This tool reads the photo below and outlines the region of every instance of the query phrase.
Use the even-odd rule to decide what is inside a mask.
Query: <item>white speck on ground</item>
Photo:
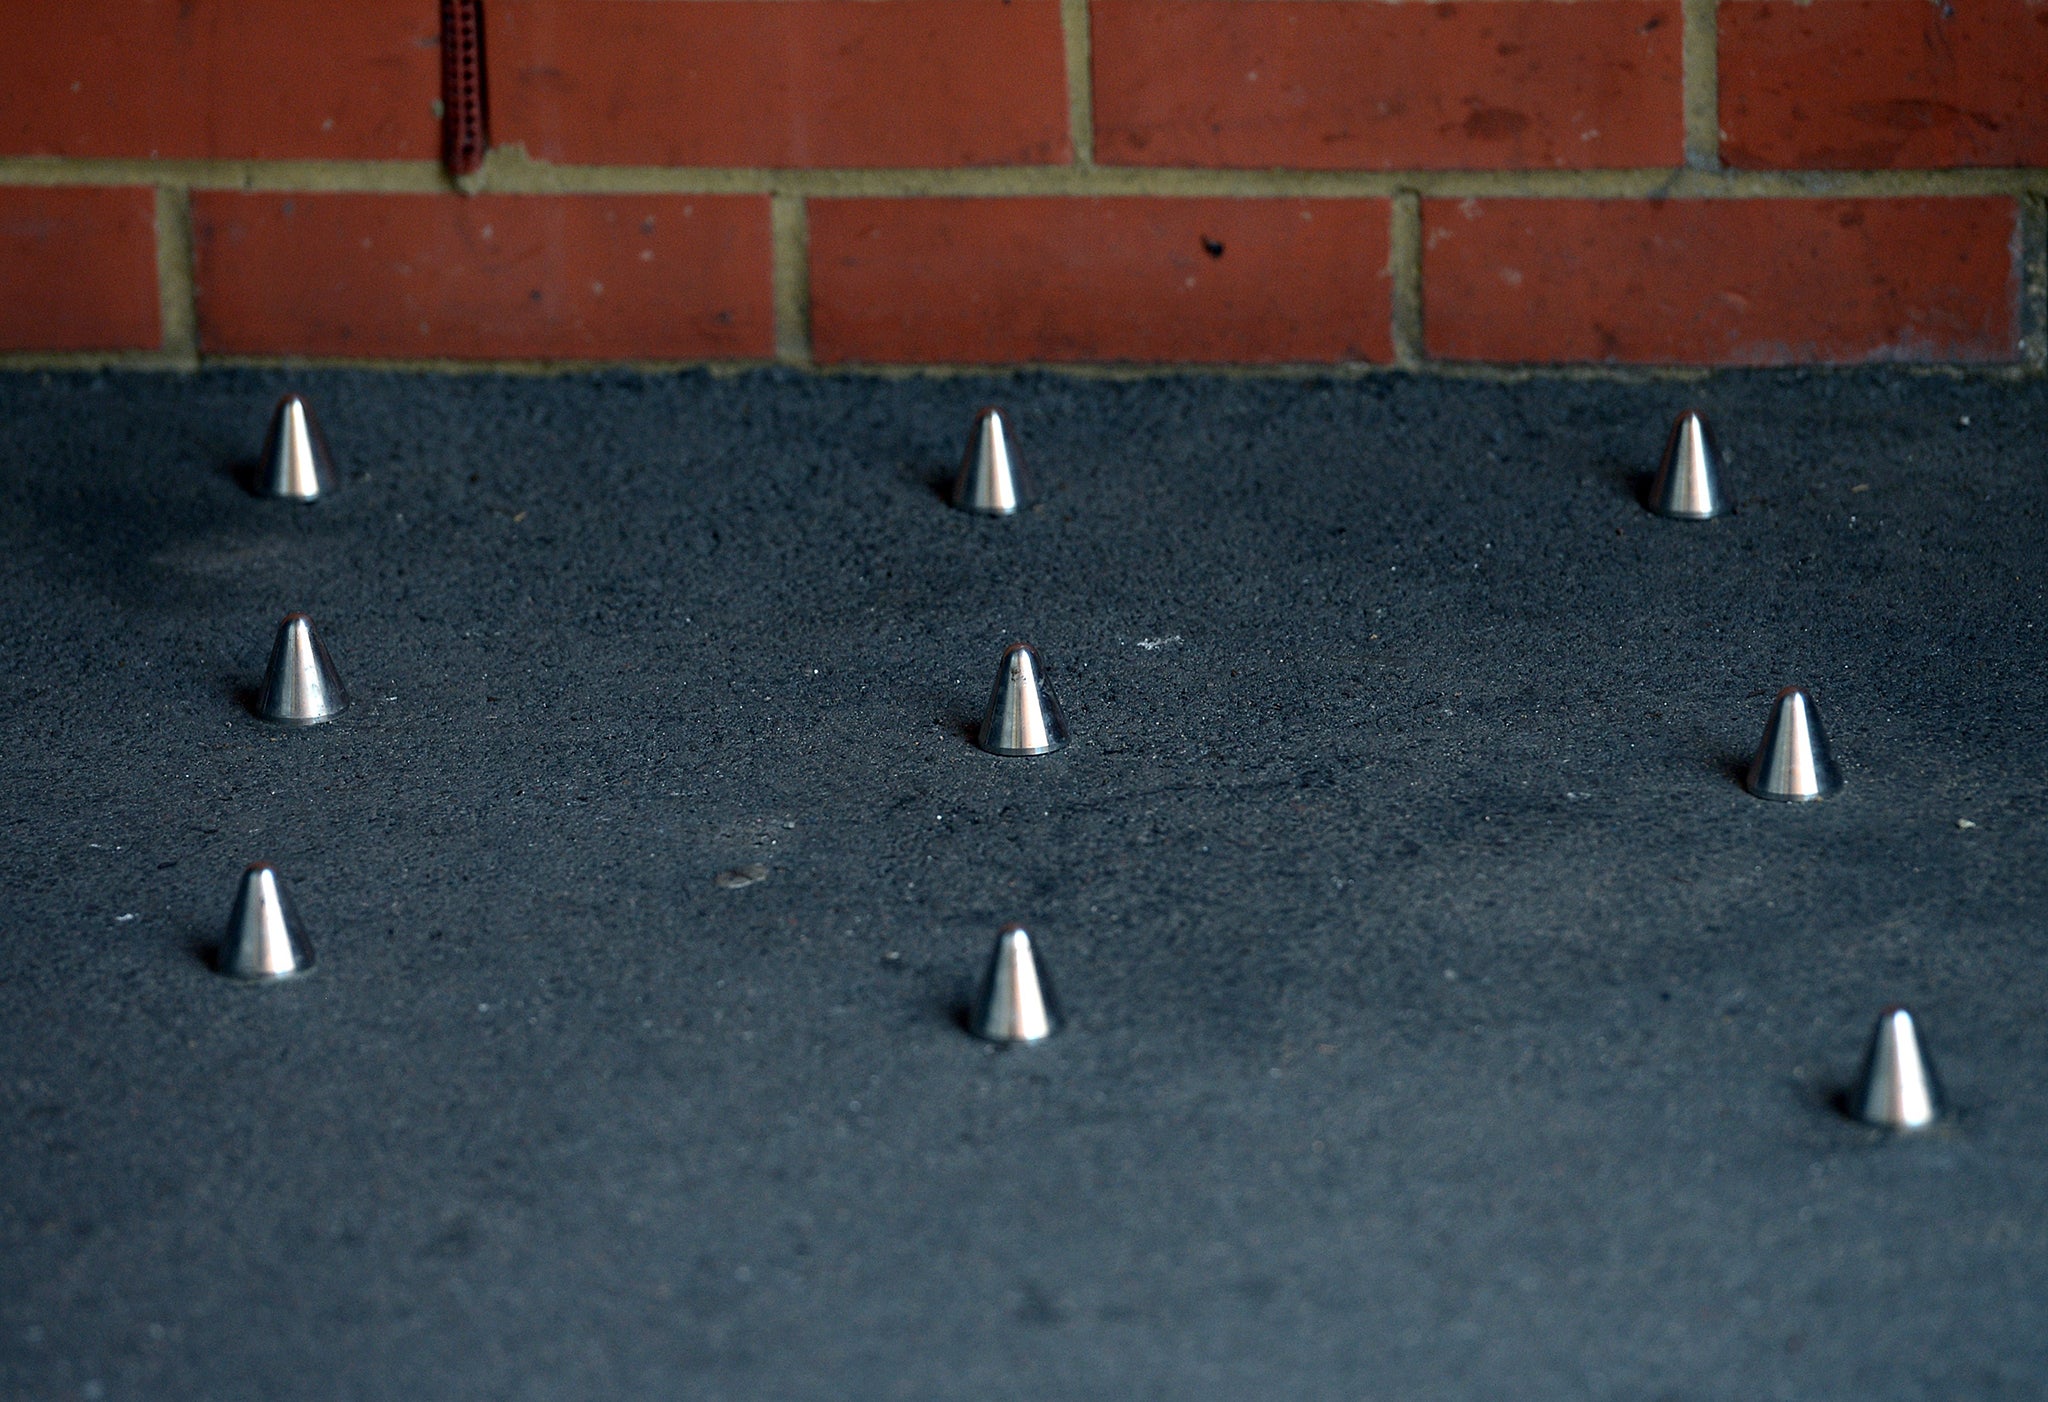
[[[715,885],[722,889],[739,889],[766,880],[769,874],[769,868],[761,864],[751,864],[721,872],[713,878]]]

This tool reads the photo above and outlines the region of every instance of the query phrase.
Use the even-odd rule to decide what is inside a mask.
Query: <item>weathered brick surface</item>
[[[1809,4],[1725,0],[1719,9],[1722,158],[1730,166],[1859,169],[2048,164],[2048,4],[2038,0],[1822,0]]]
[[[686,3],[619,3],[615,0],[492,0],[488,36],[494,140],[522,144],[535,158],[560,163],[768,167],[949,167],[1065,161],[1070,151],[1058,0],[690,0]]]
[[[0,153],[94,157],[435,159],[440,139],[434,106],[439,94],[438,7],[429,0],[9,0],[0,6]]]
[[[199,332],[204,351],[327,356],[581,359],[767,357],[774,349],[768,213],[766,198],[662,196],[441,196],[200,192],[193,199]]]
[[[147,189],[72,187],[0,187],[0,351],[154,350],[162,341],[157,280],[153,192]]]
[[[2019,212],[2041,192],[2038,173],[1970,178],[1998,196],[1928,198],[1958,185],[1936,167],[2048,167],[2048,0],[1721,0],[1715,34],[1723,160],[1730,169],[1891,171],[1850,201],[1795,183],[1691,171],[1681,201],[1592,198],[1661,181],[1592,174],[1680,166],[1685,150],[1684,0],[1090,0],[1092,147],[1076,161],[1067,91],[1071,7],[1058,0],[488,0],[480,91],[495,140],[583,172],[548,175],[502,156],[475,173],[489,195],[393,194],[393,163],[440,155],[438,0],[0,0],[0,350],[161,350],[153,191],[191,192],[199,346],[207,353],[470,359],[763,359],[809,351],[823,363],[1307,363],[1389,359],[1392,289],[1421,275],[1424,358],[1540,363],[1749,364],[1877,360],[2010,361],[2044,305],[2020,284]],[[1421,266],[1389,272],[1389,205],[1332,172],[1544,172],[1540,181],[1421,182],[1553,195],[1425,203]],[[654,185],[775,191],[785,244],[774,244],[770,195],[620,194]],[[235,193],[229,160],[272,161]]]
[[[1464,4],[1386,3],[1382,0],[1095,0],[1093,24],[1097,149],[1105,164],[1318,169],[1430,169],[1648,167],[1683,161],[1682,14],[1677,0],[1523,0]]]
[[[1151,362],[1256,363],[1390,359],[1386,202],[1378,200],[1086,199],[998,199],[826,200],[813,203],[810,221],[814,343],[820,361],[888,363]]]
[[[1766,365],[1911,360],[2000,361],[2017,356],[2016,201],[2003,198],[1948,199],[1616,201],[1592,200],[1430,200],[1423,203],[1425,341],[1429,354],[1454,360]]]

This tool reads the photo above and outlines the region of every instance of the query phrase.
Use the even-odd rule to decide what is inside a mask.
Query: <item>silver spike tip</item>
[[[970,1030],[981,1039],[1000,1044],[1032,1044],[1044,1041],[1060,1029],[1062,1018],[1052,987],[1038,960],[1030,935],[1021,925],[1009,925],[999,935],[970,1013]]]
[[[987,515],[1006,516],[1021,510],[1026,492],[1025,475],[1012,445],[1008,422],[998,408],[979,410],[951,495],[952,504],[959,509]]]
[[[315,963],[312,948],[290,899],[274,869],[266,863],[252,864],[243,875],[218,959],[218,971],[225,975],[248,981],[272,981],[304,973]]]
[[[283,620],[275,640],[256,707],[260,719],[286,725],[305,726],[326,722],[346,707],[349,699],[328,653],[313,630],[309,616],[294,612]]]
[[[1819,800],[1839,790],[1843,782],[1832,758],[1813,700],[1803,687],[1785,687],[1776,698],[1761,741],[1746,775],[1746,787],[1753,796],[1774,801],[1803,802]]]
[[[1896,1005],[1881,1012],[1869,1046],[1852,1107],[1856,1118],[1867,1124],[1902,1131],[1925,1129],[1943,1115],[1943,1095],[1932,1063],[1920,1040],[1914,1019],[1907,1009]]]
[[[1727,506],[1719,485],[1720,455],[1712,432],[1700,414],[1690,411],[1680,416],[1672,428],[1660,466],[1648,489],[1647,504],[1651,512],[1671,519],[1704,520],[1722,515]]]
[[[1045,679],[1039,657],[1029,645],[1019,643],[1006,647],[978,737],[979,747],[988,753],[1005,756],[1033,756],[1047,754],[1064,746],[1068,738],[1064,719],[1057,701]]]
[[[312,502],[332,491],[335,482],[331,454],[323,434],[306,401],[296,393],[282,395],[275,408],[258,471],[258,494],[270,498]]]

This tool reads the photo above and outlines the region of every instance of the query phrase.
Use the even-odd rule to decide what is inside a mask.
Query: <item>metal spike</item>
[[[272,866],[259,862],[248,867],[242,879],[216,964],[220,973],[243,980],[275,980],[306,972],[314,963],[313,950],[289,896]]]
[[[332,491],[334,482],[331,454],[323,434],[306,401],[296,393],[287,393],[277,401],[258,472],[258,493],[266,497],[311,502]]]
[[[1671,431],[1661,464],[1650,486],[1646,505],[1654,514],[1677,519],[1708,520],[1723,513],[1727,507],[1719,486],[1720,455],[1711,429],[1697,412],[1689,411],[1679,417]]]
[[[1009,925],[999,935],[970,1013],[970,1027],[975,1035],[989,1041],[1007,1044],[1029,1044],[1043,1041],[1061,1028],[1062,1018],[1052,987],[1036,956],[1030,935],[1021,925]]]
[[[256,708],[260,719],[290,725],[311,725],[327,721],[347,706],[348,697],[328,654],[314,632],[309,616],[294,612],[284,618],[275,640]]]
[[[1795,686],[1784,688],[1776,698],[1760,744],[1746,775],[1747,791],[1762,799],[1796,802],[1813,801],[1836,792],[1843,784],[1833,760],[1813,702],[1806,690]]]
[[[1043,675],[1042,665],[1034,649],[1020,642],[1005,649],[978,738],[979,747],[992,754],[1008,756],[1036,756],[1056,750],[1067,744],[1067,733],[1060,707]]]
[[[1900,1005],[1884,1010],[1873,1032],[1852,1106],[1855,1117],[1866,1123],[1896,1130],[1919,1130],[1932,1124],[1943,1115],[1943,1096],[1932,1062],[1922,1045],[1911,1013]]]
[[[1012,515],[1022,508],[1026,487],[1023,469],[1012,448],[1007,420],[998,409],[990,407],[979,411],[952,492],[952,505],[964,510],[998,516]]]

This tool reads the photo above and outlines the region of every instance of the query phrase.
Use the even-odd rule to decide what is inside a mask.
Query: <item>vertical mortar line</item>
[[[1712,170],[1720,168],[1719,129],[1718,32],[1717,13],[1718,0],[1683,0],[1682,69],[1683,73],[1684,147],[1686,164],[1693,169]]]
[[[2033,191],[2022,196],[2019,202],[2020,320],[2022,361],[2037,371],[2048,370],[2048,193]]]
[[[1092,33],[1088,0],[1061,0],[1061,16],[1065,47],[1069,124],[1075,164],[1082,167],[1094,166],[1095,144],[1092,97]]]
[[[811,344],[807,201],[803,195],[778,191],[770,196],[773,296],[776,359],[782,364],[808,367],[812,362]]]
[[[155,225],[162,349],[190,368],[196,368],[199,354],[194,295],[194,250],[189,188],[179,185],[161,185],[155,191]]]
[[[1407,368],[1416,368],[1424,362],[1422,252],[1420,197],[1414,190],[1398,191],[1390,201],[1389,252],[1387,271],[1391,284],[1391,329],[1395,364]]]

